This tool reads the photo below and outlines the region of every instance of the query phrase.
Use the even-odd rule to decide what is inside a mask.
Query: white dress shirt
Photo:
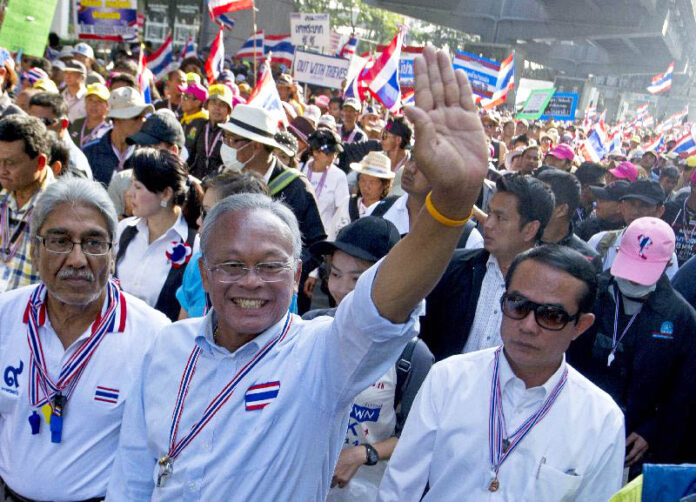
[[[207,405],[256,352],[279,333],[284,323],[283,319],[233,353],[213,343],[212,334],[215,311],[205,317],[178,322],[163,330],[145,359],[135,398],[127,406],[119,448],[107,495],[108,501],[210,501],[226,499],[238,501],[282,501],[323,502],[329,490],[331,479],[346,433],[350,406],[357,395],[391,368],[405,346],[418,330],[417,321],[422,307],[415,309],[406,324],[394,324],[380,316],[371,298],[372,284],[378,267],[378,263],[361,276],[354,291],[339,305],[335,318],[321,317],[306,322],[294,314],[288,334],[245,376],[227,402],[173,462],[173,471],[163,487],[154,487],[159,468],[156,461],[168,452],[173,407],[184,368],[193,348],[197,345],[202,349],[188,392],[180,422],[178,440],[199,419]],[[245,411],[245,394],[250,386],[279,381],[278,395],[262,410]]]
[[[625,230],[624,228],[619,234],[614,242],[607,250],[603,263],[603,271],[609,270],[613,264],[616,257],[623,233]],[[673,252],[670,262],[665,271],[667,276],[671,280],[678,270],[679,268],[677,256],[675,252]],[[591,247],[596,250],[601,240],[609,231],[602,231],[592,236],[588,242]]]
[[[496,258],[491,254],[486,263],[486,272],[483,279],[472,326],[462,353],[466,353],[497,346],[501,344],[500,329],[503,314],[501,309],[500,300],[505,290],[505,280]]]
[[[138,299],[125,293],[126,312],[125,331],[107,333],[92,356],[65,408],[61,443],[52,443],[50,431],[41,410],[37,410],[41,420],[39,434],[33,436],[28,419],[36,409],[31,407],[28,395],[30,351],[27,339],[27,326],[22,319],[30,296],[37,286],[31,285],[0,295],[0,368],[4,377],[0,381],[0,476],[12,490],[24,497],[36,500],[73,501],[104,496],[117,446],[122,416],[132,386],[140,375],[140,364],[157,331],[170,322],[167,318]],[[56,382],[62,366],[86,340],[91,332],[91,327],[65,350],[47,318],[39,333],[50,377]],[[117,403],[95,400],[97,385],[117,391]],[[120,326],[120,313],[114,325]]]
[[[350,197],[346,175],[342,170],[333,164],[329,166],[324,179],[324,183],[319,187],[324,173],[310,171],[314,160],[310,159],[302,168],[301,171],[306,177],[314,190],[321,219],[324,228],[328,228],[331,224],[333,217],[339,207]]]
[[[129,226],[137,226],[138,232],[130,242],[124,255],[117,265],[119,279],[123,290],[143,300],[151,306],[155,306],[170,269],[172,265],[165,254],[171,242],[186,241],[188,233],[188,226],[181,213],[174,225],[153,242],[149,244],[149,230],[145,219],[134,217],[126,218],[120,221],[117,228],[116,243],[118,243],[125,228]],[[199,237],[195,236],[192,255],[199,251]],[[115,253],[119,252],[117,245]]]
[[[76,95],[72,95],[67,88],[61,93],[68,105],[68,117],[71,123],[81,118],[86,117],[85,100],[87,90],[85,86],[82,86]]]
[[[400,439],[380,486],[379,502],[419,502],[427,483],[431,487],[422,501],[452,502],[471,501],[540,502],[605,502],[621,487],[625,448],[623,415],[610,396],[597,387],[564,361],[556,372],[543,386],[527,389],[522,381],[514,375],[505,357],[501,355],[500,372],[504,409],[508,435],[537,410],[561,377],[564,365],[568,370],[568,381],[548,413],[524,438],[501,466],[498,474],[499,488],[495,493],[488,490],[492,475],[489,451],[489,408],[495,349],[451,357],[434,365],[415,399]]]

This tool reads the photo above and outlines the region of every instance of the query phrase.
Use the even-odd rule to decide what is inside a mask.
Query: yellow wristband
[[[449,218],[445,216],[436,209],[432,202],[431,198],[432,192],[429,192],[426,198],[425,205],[428,212],[431,216],[435,220],[443,225],[450,227],[456,227],[463,226],[469,221],[473,214],[473,207],[471,212],[468,217],[462,220],[454,220]]]

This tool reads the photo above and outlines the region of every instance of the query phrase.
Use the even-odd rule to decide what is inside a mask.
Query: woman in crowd
[[[128,192],[134,217],[126,218],[120,222],[117,230],[116,273],[124,290],[144,300],[150,305],[166,314],[171,320],[176,320],[180,309],[174,293],[181,283],[186,265],[194,253],[198,251],[199,241],[195,224],[199,211],[191,210],[196,204],[196,188],[189,181],[186,167],[179,157],[168,151],[151,148],[140,148],[127,160],[125,168],[132,168],[132,182]]]
[[[423,341],[415,337],[405,349],[398,361],[388,372],[357,396],[351,410],[344,446],[335,469],[327,502],[371,502],[376,500],[378,488],[388,460],[394,450],[414,398],[434,361],[432,354]],[[401,237],[392,223],[385,219],[369,216],[353,222],[342,229],[334,242],[326,241],[314,244],[309,250],[316,255],[325,257],[329,268],[328,290],[338,305],[353,290],[360,275],[388,253]],[[335,309],[309,311],[302,318],[309,319],[322,315],[334,316]]]

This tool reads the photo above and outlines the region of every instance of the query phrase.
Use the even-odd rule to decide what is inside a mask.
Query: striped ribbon
[[[46,310],[45,299],[46,287],[43,283],[36,287],[29,300],[24,316],[24,321],[27,325],[27,336],[31,354],[30,361],[29,396],[32,407],[39,407],[52,402],[55,395],[60,393],[68,400],[88,363],[107,333],[114,331],[117,314],[121,313],[119,331],[123,331],[125,327],[126,313],[126,303],[120,290],[116,284],[110,280],[107,285],[107,305],[104,315],[100,314],[92,325],[90,337],[83,343],[63,365],[57,383],[50,378],[38,329],[46,322]]]
[[[523,422],[520,426],[511,436],[505,437],[506,426],[502,403],[502,391],[499,378],[500,360],[502,345],[495,352],[491,389],[489,419],[489,448],[491,465],[496,477],[500,468],[503,463],[535,425],[543,419],[552,407],[566,383],[568,371],[566,366],[559,381],[549,394],[540,408]]]
[[[201,350],[199,346],[195,347],[189,357],[182,376],[172,416],[172,423],[170,430],[169,451],[165,459],[170,462],[177,458],[181,452],[202,430],[229,399],[240,382],[288,333],[292,323],[292,316],[288,312],[283,328],[279,334],[258,351],[250,361],[233,377],[213,400],[209,403],[200,419],[192,425],[188,432],[182,438],[177,441],[177,437],[179,425],[190,383],[193,377]]]

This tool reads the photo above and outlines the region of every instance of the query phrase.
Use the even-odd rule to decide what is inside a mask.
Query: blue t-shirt
[[[193,255],[186,267],[181,285],[176,292],[176,297],[183,309],[186,310],[189,318],[196,317],[201,317],[205,314],[206,300],[198,263],[202,256],[201,251]]]

